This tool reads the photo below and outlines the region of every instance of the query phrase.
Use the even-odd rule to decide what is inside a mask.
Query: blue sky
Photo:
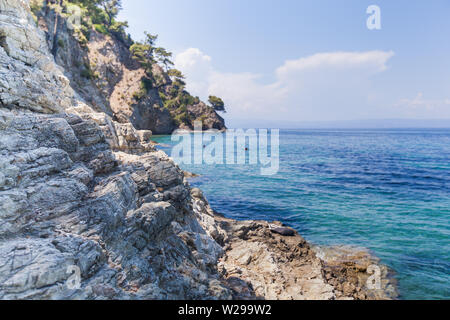
[[[142,39],[144,30],[160,35],[158,44],[173,52],[177,67],[187,75],[188,90],[204,99],[209,93],[221,96],[229,107],[225,117],[231,125],[247,118],[282,121],[319,121],[397,118],[414,119],[450,119],[450,2],[445,0],[411,1],[318,0],[314,1],[284,0],[279,1],[259,0],[169,0],[165,1],[125,0],[120,18],[129,21],[129,31],[135,39]],[[374,4],[381,8],[381,30],[368,30],[366,8]]]

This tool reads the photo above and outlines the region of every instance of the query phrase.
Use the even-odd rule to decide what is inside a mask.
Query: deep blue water
[[[297,229],[305,238],[313,243],[325,245],[350,244],[368,248],[396,272],[402,299],[450,299],[450,130],[422,130],[285,130],[280,133],[280,172],[273,176],[261,176],[258,167],[247,165],[181,165],[182,168],[201,175],[190,183],[202,189],[215,210],[235,219],[256,219],[279,220]],[[155,138],[159,143],[172,144],[169,136]],[[170,156],[170,147],[162,147]]]

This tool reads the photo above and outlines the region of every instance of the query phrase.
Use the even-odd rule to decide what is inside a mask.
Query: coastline
[[[339,254],[333,249],[332,259],[320,258],[311,245],[296,233],[291,237],[274,234],[265,222],[231,220],[214,213],[201,191],[190,187],[184,173],[164,152],[155,150],[154,145],[148,141],[153,128],[138,130],[130,120],[142,121],[129,116],[131,105],[116,111],[117,117],[108,116],[109,109],[101,104],[87,104],[80,95],[104,98],[95,87],[86,85],[87,77],[76,88],[71,87],[82,74],[69,71],[67,79],[57,62],[66,65],[61,59],[78,50],[86,55],[104,52],[98,48],[119,44],[110,38],[94,32],[90,44],[94,50],[85,53],[70,33],[63,30],[59,36],[68,45],[51,48],[60,53],[53,55],[46,43],[46,34],[38,29],[30,13],[27,2],[0,1],[7,10],[0,26],[8,46],[0,51],[0,59],[5,67],[0,70],[2,101],[0,112],[1,153],[0,170],[0,194],[2,212],[0,234],[0,299],[97,300],[157,299],[161,300],[178,299],[388,299],[390,291],[382,287],[381,292],[366,292],[364,284],[369,266],[378,262],[368,254]],[[105,58],[104,66],[115,65],[117,56],[113,49],[108,56],[102,55],[91,58]],[[108,78],[110,86],[122,88],[122,79]],[[393,284],[381,273],[381,283],[388,287]],[[124,71],[126,66],[118,59],[117,65]],[[84,87],[94,90],[84,93]]]
[[[224,284],[232,290],[233,299],[242,300],[267,299],[272,300],[389,300],[398,298],[397,283],[391,270],[365,249],[345,247],[319,247],[311,245],[299,233],[295,231],[293,236],[284,236],[271,231],[266,221],[239,221],[227,218],[215,212],[209,206],[200,189],[192,188],[191,193],[195,204],[203,208],[202,212],[210,217],[203,225],[217,243],[222,246],[224,254],[220,257],[217,265],[219,273]],[[369,288],[367,284],[370,276],[370,267],[379,270],[379,289]],[[281,227],[286,227],[280,222],[271,223]]]
[[[392,300],[399,298],[398,285],[394,270],[381,263],[380,259],[370,252],[367,248],[345,245],[334,245],[330,246],[316,245],[307,241],[295,230],[279,221],[247,220],[242,221],[228,218],[211,208],[202,191],[198,188],[191,188],[191,194],[194,203],[200,203],[201,215],[208,215],[213,218],[203,225],[206,231],[215,230],[209,234],[222,248],[224,253],[217,262],[217,267],[223,283],[233,291],[233,299],[240,300],[268,299],[273,300]],[[293,230],[294,236],[284,236],[271,231],[270,225]],[[379,289],[368,288],[369,276],[379,276]],[[183,176],[187,181],[201,176],[183,169]],[[166,146],[155,141],[155,146]],[[376,268],[375,272],[369,268]]]

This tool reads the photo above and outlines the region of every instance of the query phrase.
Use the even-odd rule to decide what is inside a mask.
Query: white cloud
[[[185,70],[185,72],[199,71],[204,73],[211,70],[211,57],[208,56],[202,53],[199,49],[195,48],[190,48],[177,55],[175,62],[178,68]]]
[[[270,84],[262,84],[260,80],[261,75],[250,73],[221,73],[214,69],[212,58],[195,48],[190,48],[176,56],[175,63],[176,68],[180,69],[187,77],[188,90],[204,99],[211,94],[219,96],[223,98],[228,108],[227,119],[234,119],[253,118],[271,120],[305,121],[314,120],[340,120],[366,116],[367,111],[362,107],[372,103],[374,94],[371,90],[371,78],[376,74],[386,70],[389,59],[394,56],[393,52],[378,51],[358,52],[338,52],[320,53],[294,60],[288,60],[273,72],[275,80]]]
[[[399,107],[404,107],[414,109],[426,109],[431,110],[443,108],[448,108],[450,105],[450,99],[436,100],[424,99],[424,96],[422,92],[419,92],[414,99],[402,99],[395,105]]]
[[[188,88],[192,94],[201,96],[203,99],[208,90],[209,82],[207,79],[213,71],[210,57],[202,53],[199,49],[195,48],[190,48],[177,55],[174,62],[177,69],[181,70],[188,78]]]
[[[386,70],[386,63],[394,54],[391,50],[390,52],[378,51],[370,51],[368,52],[342,52],[320,53],[300,59],[286,61],[284,65],[278,68],[276,72],[279,78],[283,78],[291,74],[312,70],[325,69],[331,69],[352,70],[359,69],[374,73]]]
[[[425,99],[423,93],[419,92],[413,99],[409,98],[401,99],[393,106],[395,107],[409,117],[416,118],[445,118],[450,117],[450,99]]]

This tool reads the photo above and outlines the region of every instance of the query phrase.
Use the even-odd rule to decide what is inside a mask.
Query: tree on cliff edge
[[[132,54],[134,59],[138,61],[145,70],[148,76],[153,77],[152,70],[153,65],[158,62],[165,66],[165,70],[170,73],[169,67],[174,65],[170,58],[172,57],[172,53],[168,51],[164,48],[155,46],[158,36],[145,32],[145,38],[144,42],[136,42],[129,48]]]
[[[219,111],[226,112],[225,107],[225,105],[222,99],[218,97],[214,96],[209,96],[208,102],[209,102],[214,109],[214,110]]]
[[[172,53],[168,51],[165,48],[159,47],[155,49],[155,54],[158,61],[159,62],[165,66],[166,73],[169,69],[169,66],[173,66],[174,64],[171,60],[170,58],[172,57]]]
[[[99,4],[103,7],[104,11],[107,16],[108,20],[107,22],[109,27],[111,27],[115,18],[116,18],[119,12],[122,8],[121,0],[100,0]]]
[[[144,42],[137,42],[133,44],[130,48],[132,54],[134,59],[138,61],[145,70],[148,75],[152,76],[152,67],[155,62],[156,64],[155,53],[155,43],[158,36],[145,32],[146,37]]]

